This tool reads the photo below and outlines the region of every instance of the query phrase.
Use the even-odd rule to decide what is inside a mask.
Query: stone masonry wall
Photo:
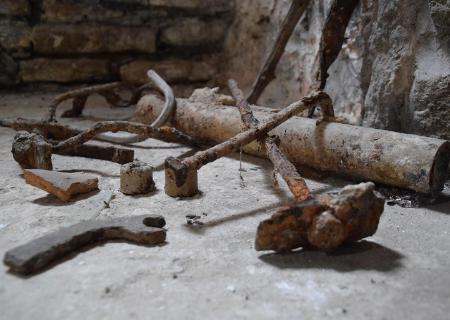
[[[121,80],[137,82],[146,82],[146,69],[153,68],[172,84],[182,83],[184,85],[194,84],[203,85],[214,78],[217,72],[218,58],[228,26],[232,17],[233,2],[224,0],[0,0],[0,86],[14,86],[32,83],[85,83]]]
[[[330,68],[326,91],[332,96],[337,113],[345,116],[353,123],[373,127],[450,139],[450,0],[361,0],[352,17],[346,36],[346,40],[337,61]],[[292,0],[242,0],[236,2],[236,16],[226,39],[224,58],[227,62],[222,71],[224,81],[229,77],[237,78],[242,88],[248,92],[262,63],[273,43],[281,23]],[[318,50],[321,31],[332,0],[312,0],[289,42],[276,72],[277,77],[266,89],[258,103],[278,108],[287,105],[307,93],[311,84],[311,74]]]
[[[292,0],[30,0],[0,0],[0,87],[22,85],[30,83],[86,83],[119,80],[146,82],[146,69],[154,68],[173,85],[177,95],[187,94],[195,87],[219,85],[225,87],[227,78],[235,78],[244,90],[248,91],[272,45]],[[361,125],[450,139],[450,0],[361,0],[352,17],[340,55],[330,69],[326,90],[332,97],[338,114],[343,115],[352,123]],[[260,104],[280,108],[298,99],[309,91],[322,28],[332,0],[312,0],[290,40],[276,72],[277,78],[267,87],[260,100]]]

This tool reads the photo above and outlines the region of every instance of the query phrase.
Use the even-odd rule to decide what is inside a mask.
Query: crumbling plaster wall
[[[118,80],[138,82],[147,82],[145,71],[150,68],[154,68],[172,84],[182,84],[186,86],[204,86],[216,77],[219,57],[227,28],[232,18],[233,1],[224,0],[0,0],[0,86],[17,86],[33,83],[57,83],[61,84],[103,82]]]
[[[449,43],[450,29],[450,1],[444,0],[362,0],[353,15],[346,35],[347,39],[339,57],[329,70],[330,76],[326,89],[333,97],[338,113],[345,114],[351,122],[374,127],[440,137],[450,139],[450,47]],[[236,2],[237,15],[225,45],[227,61],[223,71],[224,77],[237,77],[243,89],[249,90],[258,70],[274,41],[278,28],[290,5],[290,0],[244,0]],[[320,38],[320,34],[331,0],[312,1],[290,40],[277,70],[277,79],[268,86],[258,103],[279,107],[299,98],[308,91],[312,81],[311,74],[316,58]]]

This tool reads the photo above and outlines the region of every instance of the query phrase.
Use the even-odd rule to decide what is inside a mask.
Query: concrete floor
[[[54,156],[55,170],[88,171],[100,177],[100,192],[65,205],[40,190],[25,184],[19,167],[14,161],[10,152],[14,130],[0,127],[0,255],[18,245],[57,229],[87,219],[97,219],[151,213],[164,215],[168,223],[168,240],[166,245],[150,248],[121,243],[109,243],[81,253],[33,277],[21,278],[9,273],[4,265],[0,264],[0,319],[238,319],[242,318],[263,319],[323,318],[344,319],[450,319],[450,196],[443,196],[438,205],[417,209],[407,209],[396,206],[386,206],[378,231],[374,236],[331,255],[318,252],[304,251],[283,255],[256,252],[253,247],[255,231],[259,221],[269,216],[273,209],[286,201],[286,188],[282,194],[274,192],[271,183],[269,162],[244,155],[244,184],[239,177],[239,162],[235,156],[214,162],[200,171],[199,182],[203,195],[187,200],[176,200],[163,193],[163,171],[154,173],[158,190],[154,195],[129,197],[119,193],[119,165],[97,160]],[[30,94],[3,95],[0,100],[0,117],[41,117],[52,94],[41,97]],[[136,148],[137,157],[159,168],[168,155],[181,155],[189,149],[156,141],[147,141]],[[96,98],[96,108],[88,107],[85,118],[75,121],[78,126],[88,126],[92,119],[123,116],[133,110],[108,109]],[[308,180],[310,187],[317,193],[328,192],[347,183],[333,179],[319,182]],[[206,225],[193,227],[186,224],[186,214],[208,214],[201,219]],[[109,209],[103,204],[114,194]]]

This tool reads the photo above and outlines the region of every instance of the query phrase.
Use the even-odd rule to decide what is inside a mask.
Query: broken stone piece
[[[24,170],[24,177],[27,183],[46,191],[55,196],[62,201],[65,202],[69,201],[74,195],[91,192],[98,189],[98,178],[94,176],[81,173],[66,173],[54,171],[35,169],[28,170]]]
[[[137,160],[121,166],[120,175],[120,191],[125,194],[130,195],[145,194],[151,192],[155,190],[155,184],[153,178],[153,167],[141,161]]]
[[[51,170],[52,166],[51,156],[52,154],[52,147],[41,135],[34,133],[30,133],[23,131],[19,131],[14,138],[12,148],[12,153],[14,158],[22,168],[40,169]]]
[[[258,227],[255,244],[255,249],[259,251],[264,250],[273,250],[279,252],[290,251],[302,247],[312,247],[325,251],[332,251],[344,243],[356,241],[372,235],[376,232],[380,217],[384,209],[384,198],[374,190],[374,184],[370,182],[344,187],[336,197],[312,200],[299,204],[280,208],[268,219],[261,222]]]
[[[87,246],[113,240],[123,240],[134,244],[151,245],[159,244],[164,242],[166,238],[166,230],[162,229],[165,225],[165,220],[162,216],[150,215],[138,216],[112,219],[108,220],[94,220],[84,221],[49,234],[6,252],[4,259],[5,265],[9,266],[11,271],[17,274],[25,275],[38,272],[57,260],[69,255]]]

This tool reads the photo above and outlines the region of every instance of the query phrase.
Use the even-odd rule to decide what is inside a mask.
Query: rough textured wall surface
[[[189,94],[192,88],[220,83],[224,86],[228,77],[237,79],[242,88],[248,91],[273,43],[282,21],[292,0],[242,0],[238,1],[216,0],[0,0],[0,87],[21,85],[29,83],[78,83],[123,80],[141,83],[146,81],[145,69],[154,68],[175,87],[178,94]],[[337,60],[331,67],[326,90],[333,98],[337,113],[345,116],[352,123],[375,127],[434,136],[450,139],[450,0],[361,0],[351,19],[343,48]],[[312,0],[290,40],[277,70],[277,79],[267,87],[258,103],[280,108],[306,94],[310,87],[318,49],[321,31],[332,0]]]
[[[350,22],[343,48],[338,58],[329,70],[330,76],[325,90],[333,97],[337,112],[346,116],[350,122],[374,127],[428,135],[450,139],[450,0],[415,0],[363,0],[356,9]],[[259,68],[270,49],[291,1],[287,0],[244,0],[236,3],[236,17],[226,40],[225,53],[229,62],[223,66],[224,79],[235,76],[244,89],[249,90]],[[320,34],[331,0],[312,1],[290,40],[277,70],[277,79],[270,83],[258,103],[279,107],[297,99],[307,92],[311,83],[311,74],[316,58]]]
[[[147,82],[146,69],[152,67],[173,84],[181,84],[186,87],[212,84],[217,73],[218,62],[228,26],[232,18],[233,1],[223,0],[47,0],[0,0],[0,87],[15,86],[31,83],[59,83],[64,84],[115,81],[119,79],[141,83]]]

